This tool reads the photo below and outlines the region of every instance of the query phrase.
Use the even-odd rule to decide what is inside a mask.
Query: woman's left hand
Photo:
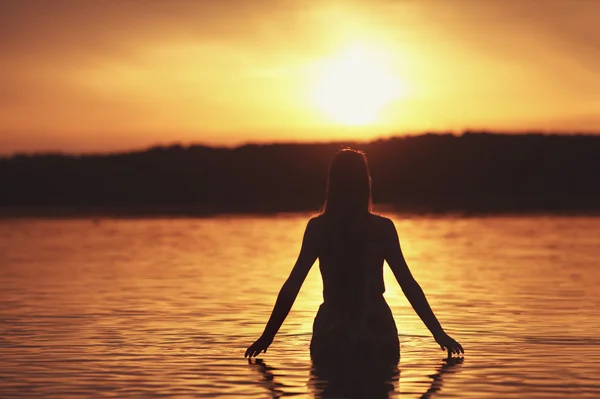
[[[262,335],[259,339],[254,342],[246,351],[244,357],[250,357],[256,356],[262,352],[266,352],[273,340],[273,337]]]
[[[460,355],[464,354],[464,350],[462,346],[445,332],[442,332],[434,336],[435,340],[439,344],[441,349],[448,351],[448,357],[452,357],[452,354]]]

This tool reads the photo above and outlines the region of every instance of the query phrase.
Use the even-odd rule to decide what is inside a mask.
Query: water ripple
[[[285,396],[323,398],[333,383],[313,368],[308,355],[312,321],[321,299],[321,283],[316,268],[312,269],[293,309],[268,353],[250,363],[242,357],[246,346],[260,335],[278,292],[296,256],[307,216],[137,220],[4,220],[0,222],[0,268],[0,398],[40,397],[49,398],[141,398],[166,397],[279,398]],[[600,302],[600,273],[596,261],[600,256],[600,219],[548,217],[437,218],[395,219],[407,260],[445,328],[462,342],[467,352],[464,360],[447,361],[404,297],[390,272],[386,270],[387,297],[400,331],[402,359],[397,370],[368,386],[368,371],[352,383],[372,389],[370,397],[435,398],[600,398],[600,345],[597,306]],[[352,364],[351,370],[360,370],[361,364]]]

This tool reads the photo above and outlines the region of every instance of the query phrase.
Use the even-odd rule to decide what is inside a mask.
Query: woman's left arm
[[[316,226],[317,220],[314,218],[309,221],[305,231],[299,256],[289,276],[279,292],[274,308],[261,337],[248,348],[245,353],[245,357],[250,357],[255,356],[262,352],[266,352],[291,309],[307,275],[318,256],[318,236],[316,230]]]

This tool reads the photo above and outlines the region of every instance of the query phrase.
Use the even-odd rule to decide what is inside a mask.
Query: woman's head
[[[372,203],[371,194],[371,179],[366,157],[364,153],[360,151],[349,149],[342,149],[336,155],[330,165],[326,198],[324,209],[324,214],[337,214],[341,215],[356,214],[361,214],[370,212]]]

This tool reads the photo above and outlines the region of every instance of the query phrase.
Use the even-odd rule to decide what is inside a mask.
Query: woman
[[[245,357],[251,357],[267,350],[290,310],[307,274],[318,257],[323,283],[323,303],[320,307],[314,322],[310,350],[312,361],[319,363],[342,360],[346,358],[382,361],[389,364],[397,364],[399,360],[399,343],[397,329],[391,312],[384,298],[383,264],[386,260],[403,291],[419,316],[442,349],[448,351],[448,355],[465,353],[462,346],[445,333],[430,307],[421,288],[412,275],[402,254],[396,230],[392,220],[371,213],[371,178],[364,153],[346,148],[336,155],[330,167],[326,199],[322,213],[308,221],[299,256],[290,275],[280,291],[270,318],[261,337],[246,350]]]

